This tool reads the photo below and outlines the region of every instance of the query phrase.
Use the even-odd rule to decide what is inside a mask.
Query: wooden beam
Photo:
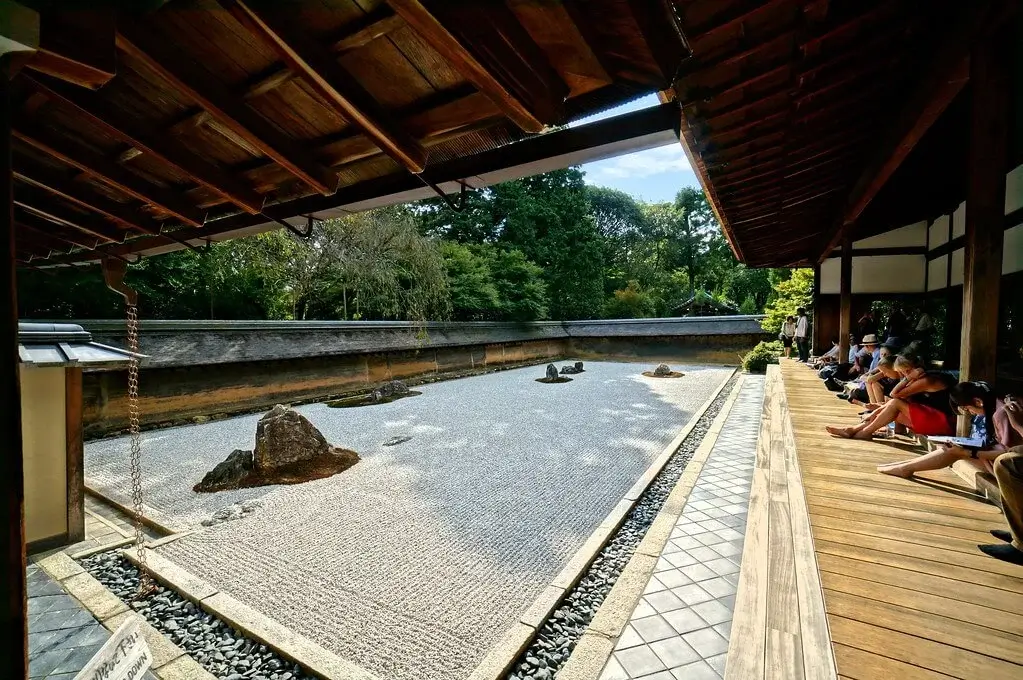
[[[24,242],[34,245],[37,245],[52,252],[56,252],[62,254],[68,254],[74,250],[78,245],[61,237],[41,229],[37,229],[26,224],[21,220],[16,217],[15,220],[19,238],[23,238]]]
[[[659,89],[664,89],[672,86],[682,62],[689,54],[689,49],[682,31],[681,24],[675,5],[667,0],[629,0],[629,8],[652,55],[662,80]]]
[[[211,163],[189,151],[175,141],[139,128],[136,120],[118,109],[109,105],[99,94],[73,88],[45,76],[31,77],[23,74],[19,77],[36,90],[40,91],[96,124],[109,134],[123,140],[135,148],[175,168],[195,182],[208,188],[252,215],[261,211],[265,199],[253,190]]]
[[[68,542],[75,543],[85,540],[84,487],[83,398],[82,369],[79,365],[64,368],[65,382],[65,401],[66,485]]]
[[[999,321],[999,303],[1004,241],[1005,176],[1008,169],[1008,157],[1012,85],[1011,70],[1013,47],[1010,30],[1003,30],[978,42],[971,56],[970,69],[971,86],[965,240],[963,306],[960,379],[964,381],[996,380]]]
[[[4,406],[0,411],[0,440],[3,444],[2,469],[0,476],[0,554],[2,558],[0,581],[0,625],[4,632],[0,637],[0,656],[8,678],[28,678],[27,630],[28,626],[26,579],[24,508],[24,458],[19,370],[17,285],[16,280],[16,244],[13,214],[10,137],[12,106],[11,85],[6,76],[11,56],[0,56],[0,190],[4,199],[0,202],[0,263],[3,267],[6,292],[0,295],[0,342],[4,359],[0,357],[0,401]]]
[[[419,0],[387,0],[389,5],[429,44],[465,78],[488,97],[523,131],[533,133],[541,132],[547,124],[562,123],[564,116],[563,100],[567,95],[567,88],[547,62],[543,54],[503,3],[433,3],[433,12]],[[497,67],[514,80],[516,87],[504,83],[494,74]],[[456,15],[459,34],[452,32]],[[443,12],[446,22],[434,12]],[[467,40],[472,29],[474,40]]]
[[[746,102],[740,102],[718,110],[705,113],[700,111],[701,116],[706,116],[702,119],[705,124],[710,124],[725,117],[740,113],[744,113],[763,105],[768,102],[779,101],[783,98],[789,99],[791,95],[790,89],[786,84],[777,89],[761,95],[756,99]]]
[[[850,347],[849,337],[852,327],[852,295],[851,288],[852,266],[852,240],[846,237],[842,244],[840,268],[840,300],[839,323],[839,363],[847,363]]]
[[[117,45],[119,49],[144,63],[174,88],[196,103],[247,143],[288,171],[319,193],[328,195],[336,191],[338,176],[321,165],[295,143],[255,112],[230,95],[222,84],[218,83],[205,71],[170,45],[148,34],[128,19],[122,18],[118,25]]]
[[[280,58],[295,72],[301,75],[318,94],[340,115],[367,134],[386,153],[411,172],[418,174],[426,167],[426,153],[422,146],[394,121],[384,109],[338,61],[328,49],[310,40],[285,11],[268,9],[261,4],[244,0],[221,0],[221,4],[226,8],[251,32],[275,50]]]
[[[71,181],[47,169],[40,167],[30,167],[23,163],[17,163],[14,173],[15,180],[40,188],[59,198],[80,207],[96,212],[126,228],[132,229],[142,233],[153,234],[160,233],[161,223],[149,216],[126,205],[89,190],[80,182]]]
[[[714,58],[704,61],[693,59],[686,62],[683,68],[683,74],[694,74],[700,72],[709,72],[723,66],[729,66],[740,62],[770,47],[783,44],[793,39],[796,33],[793,29],[787,29],[766,40],[758,40],[750,46],[743,41],[736,47],[729,51],[725,51]]]
[[[23,119],[18,119],[11,133],[12,137],[62,162],[90,175],[120,191],[169,213],[188,225],[198,227],[204,223],[204,213],[186,201],[180,194],[151,184],[101,155],[83,146],[75,145],[57,137],[51,137]]]
[[[115,9],[109,8],[73,9],[61,8],[57,11],[45,11],[40,14],[39,49],[25,65],[29,68],[82,87],[97,89],[111,80],[116,73],[116,56],[114,46],[115,22]]]
[[[783,4],[789,4],[789,0],[747,0],[727,6],[726,11],[717,16],[705,26],[697,26],[692,28],[689,38],[692,43],[696,43],[732,30],[739,28],[747,21],[758,14]]]
[[[43,235],[47,237],[57,239],[61,242],[88,250],[95,250],[101,242],[106,242],[106,240],[90,236],[74,230],[67,230],[56,224],[20,208],[16,208],[15,219],[19,229]]]
[[[782,74],[790,72],[793,67],[787,62],[779,66],[774,67],[751,76],[740,77],[736,82],[726,84],[712,90],[702,91],[696,87],[696,93],[687,93],[686,101],[682,103],[682,107],[689,107],[733,94],[754,85]]]
[[[341,28],[339,32],[327,42],[327,48],[339,55],[361,47],[403,26],[405,22],[385,5],[381,5]],[[249,84],[242,95],[244,99],[255,98],[275,89],[297,77],[295,72],[282,63],[276,63],[264,71]]]
[[[91,215],[70,210],[49,198],[48,194],[31,187],[23,186],[16,186],[14,193],[14,201],[16,205],[45,219],[56,222],[100,238],[109,242],[122,242],[127,233],[114,227],[104,220]]]
[[[814,265],[814,271],[812,301],[812,345],[811,349],[815,356],[820,356],[825,353],[824,342],[822,335],[821,321],[822,317],[820,310],[819,300],[821,292],[821,269],[820,265]],[[826,349],[830,350],[830,346]]]

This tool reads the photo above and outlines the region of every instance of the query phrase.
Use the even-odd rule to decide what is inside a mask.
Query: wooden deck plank
[[[908,607],[985,627],[1017,636],[1023,636],[1023,615],[1018,613],[999,611],[970,602],[966,602],[924,592],[910,590],[860,578],[825,571],[820,574],[824,588],[866,598]]]
[[[840,667],[844,669],[844,673],[838,677],[853,680],[877,680],[882,679],[915,680],[949,680],[950,676],[922,668],[886,657],[836,643],[835,648],[835,655]]]
[[[954,678],[986,680],[1023,677],[1023,568],[990,559],[976,549],[976,543],[992,541],[988,531],[1005,523],[998,509],[977,499],[950,470],[928,471],[922,480],[904,480],[877,474],[875,465],[916,455],[907,440],[850,441],[831,437],[823,430],[826,424],[852,425],[858,422],[855,407],[837,402],[810,370],[792,362],[783,362],[780,368],[792,431],[791,448],[795,450],[820,578],[838,675],[858,680],[881,678]]]

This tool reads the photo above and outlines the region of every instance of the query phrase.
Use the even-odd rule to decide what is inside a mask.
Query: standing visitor
[[[857,323],[857,330],[856,332],[857,340],[869,335],[876,335],[878,329],[871,310],[867,310],[860,318]]]
[[[809,358],[809,322],[805,308],[799,307],[797,311],[798,318],[796,322],[794,336],[798,351],[800,362],[806,363]]]
[[[887,330],[884,337],[888,338],[897,337],[905,337],[907,334],[909,321],[904,313],[900,304],[894,304],[889,317]]]
[[[920,351],[921,355],[931,358],[931,339],[934,326],[933,321],[926,308],[924,308],[915,327],[913,339],[919,343]]]
[[[795,336],[796,329],[795,318],[790,314],[783,323],[779,335],[779,339],[783,342],[784,348],[784,354],[785,358],[790,358],[793,341]]]

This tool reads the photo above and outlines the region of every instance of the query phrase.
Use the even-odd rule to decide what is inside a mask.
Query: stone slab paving
[[[601,676],[601,680],[714,680],[723,676],[742,555],[748,504],[763,403],[765,378],[756,376],[747,376],[710,455],[633,614]]]
[[[29,674],[30,680],[73,680],[111,635],[76,599],[67,594],[61,585],[35,564],[29,564],[26,570],[29,626],[28,631]],[[145,673],[144,680],[155,680],[151,673]]]
[[[321,404],[299,407],[333,444],[359,451],[363,461],[341,475],[300,485],[196,495],[190,487],[234,448],[252,448],[257,415],[146,433],[143,446],[147,503],[193,527],[218,509],[242,499],[259,499],[263,507],[246,518],[209,527],[157,549],[162,555],[248,605],[385,679],[465,679],[489,649],[545,588],[653,460],[733,371],[721,366],[678,366],[687,376],[670,380],[641,377],[645,364],[587,362],[586,371],[567,384],[541,385],[542,365],[422,386],[423,395],[365,408],[333,409]],[[118,500],[127,498],[127,443],[122,437],[86,445],[86,482]],[[411,442],[384,448],[384,441],[408,434]]]

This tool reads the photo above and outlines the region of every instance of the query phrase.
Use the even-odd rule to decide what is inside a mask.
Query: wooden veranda
[[[1002,514],[949,469],[924,473],[909,481],[877,473],[876,465],[912,456],[915,448],[907,441],[859,442],[829,437],[824,426],[857,423],[856,408],[828,393],[813,371],[798,363],[786,361],[770,370],[745,542],[746,549],[733,625],[733,638],[725,678],[731,680],[771,677],[877,679],[1012,679],[1023,675],[1023,567],[994,560],[978,552],[976,544],[992,542],[989,530],[1003,527]]]

